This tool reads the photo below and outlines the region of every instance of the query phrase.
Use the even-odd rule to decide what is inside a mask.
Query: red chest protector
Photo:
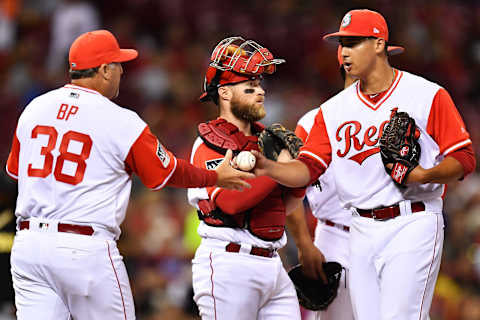
[[[246,211],[232,215],[225,213],[211,201],[207,200],[202,200],[198,203],[200,210],[198,210],[199,218],[204,221],[207,225],[216,227],[247,228],[254,235],[261,239],[269,241],[274,241],[278,240],[282,237],[284,232],[286,219],[282,188],[278,185],[266,198],[261,201],[254,207]],[[231,149],[235,155],[244,150],[258,150],[258,135],[265,127],[260,123],[256,122],[252,124],[253,136],[246,136],[233,124],[221,118],[204,123],[198,124],[198,132],[200,137],[208,147],[222,154],[226,153],[227,149]]]
[[[258,135],[246,136],[241,132],[239,131],[238,127],[222,118],[220,118],[215,120],[204,123],[200,123],[198,126],[198,131],[199,135],[208,147],[224,155],[228,149],[231,149],[235,155],[241,151],[258,150]],[[252,130],[255,134],[259,134],[265,128],[260,122],[255,122],[253,125]]]

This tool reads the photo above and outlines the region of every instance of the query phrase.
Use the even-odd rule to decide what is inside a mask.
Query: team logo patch
[[[164,168],[167,168],[170,162],[170,158],[167,152],[158,140],[157,141],[157,155],[160,160],[161,161]]]
[[[405,157],[407,154],[408,156],[409,148],[408,146],[404,146],[400,151],[400,155],[403,157]]]
[[[341,27],[344,28],[348,26],[351,22],[351,15],[352,14],[348,13],[343,17],[341,24]]]
[[[218,158],[220,159],[215,159],[209,160],[205,162],[206,168],[206,169],[210,170],[214,170],[223,160],[223,158]]]

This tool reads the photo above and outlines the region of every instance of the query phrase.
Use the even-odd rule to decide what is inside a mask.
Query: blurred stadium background
[[[91,29],[107,28],[116,35],[122,47],[138,49],[140,54],[138,59],[124,65],[125,73],[117,103],[138,112],[164,144],[180,157],[188,159],[198,123],[215,117],[216,111],[214,104],[200,104],[198,100],[209,56],[216,43],[227,36],[238,35],[256,40],[287,61],[273,77],[265,79],[267,117],[264,123],[281,122],[293,130],[299,117],[340,90],[343,85],[338,73],[335,46],[321,41],[322,35],[336,30],[345,12],[353,8],[370,8],[381,12],[389,22],[391,43],[405,45],[406,53],[389,59],[393,66],[419,74],[444,86],[449,90],[465,120],[475,142],[480,140],[480,2],[476,0],[331,1],[309,0],[241,0],[235,1],[193,0],[0,0],[0,160],[4,168],[18,116],[32,98],[67,82],[67,55],[69,46],[76,36]],[[139,320],[195,319],[191,297],[191,259],[199,240],[196,234],[197,217],[186,201],[186,191],[169,188],[159,192],[150,192],[135,180],[131,200],[119,245],[129,271]],[[447,224],[442,266],[431,311],[432,320],[480,320],[480,178],[477,171],[461,183],[449,185],[445,209]],[[0,319],[14,319],[9,266],[9,252],[15,228],[13,213],[17,187],[1,170],[0,178]],[[283,253],[286,268],[296,262],[296,249],[291,241]]]

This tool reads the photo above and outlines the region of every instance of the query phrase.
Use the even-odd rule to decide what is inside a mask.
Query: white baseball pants
[[[444,226],[442,214],[429,212],[418,212],[408,215],[404,215],[385,221],[377,221],[373,219],[361,217],[353,217],[351,226],[350,253],[350,271],[349,286],[356,320],[426,320],[432,302],[435,285],[439,270],[444,237]]]
[[[194,298],[199,308],[200,314],[203,320],[282,320],[300,320],[300,311],[295,289],[283,266],[280,258],[277,253],[273,258],[250,255],[248,246],[243,246],[238,253],[226,252],[225,248],[228,242],[210,239],[203,239],[192,262]]]
[[[342,275],[336,297],[328,307],[326,310],[316,312],[315,320],[354,320],[351,300],[349,290],[347,285],[350,280],[349,267],[349,232],[337,229],[336,227],[328,226],[319,221],[316,226],[314,243],[320,250],[324,254],[326,261],[335,261],[340,263],[345,269],[342,273]]]
[[[127,273],[121,256],[114,241],[91,236],[44,230],[22,230],[17,232],[11,254],[11,269],[13,281],[18,319],[22,320],[45,319],[59,320],[72,318],[76,320],[111,319],[135,319],[134,305]]]

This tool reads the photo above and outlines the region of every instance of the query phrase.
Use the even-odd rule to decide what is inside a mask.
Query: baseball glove
[[[421,148],[418,142],[420,136],[420,132],[417,128],[414,119],[409,116],[407,112],[398,112],[396,107],[392,111],[389,123],[385,126],[384,131],[380,140],[380,154],[386,171],[397,185],[404,186],[407,177],[412,170],[418,165],[421,152]],[[387,167],[390,163],[391,168]]]
[[[303,273],[302,265],[298,265],[292,268],[288,273],[296,289],[297,295],[300,305],[307,309],[316,311],[321,310],[325,310],[337,295],[340,280],[342,271],[342,266],[336,262],[327,262],[323,264],[323,269],[327,277],[328,283],[326,284],[320,279],[316,280],[308,277]]]
[[[258,140],[259,148],[262,153],[269,159],[276,161],[282,149],[287,149],[292,157],[295,158],[298,156],[299,149],[304,145],[301,139],[295,135],[295,133],[287,129],[281,124],[275,123],[270,126],[266,127],[260,134]]]

